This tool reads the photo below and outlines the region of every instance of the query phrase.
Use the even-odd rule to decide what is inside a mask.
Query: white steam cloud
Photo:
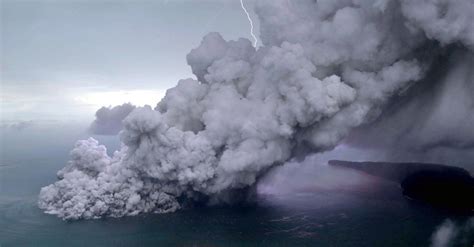
[[[271,168],[283,163],[298,154],[331,149],[347,136],[353,128],[371,122],[377,118],[391,99],[406,91],[428,76],[435,61],[455,45],[465,53],[472,53],[474,29],[472,1],[426,1],[352,1],[348,0],[312,1],[261,0],[256,4],[256,12],[260,20],[262,47],[256,50],[249,40],[226,41],[217,33],[207,34],[199,46],[188,54],[187,60],[197,78],[179,81],[177,86],[169,90],[156,108],[141,107],[134,110],[125,118],[121,139],[124,146],[110,158],[104,148],[93,139],[78,142],[72,152],[68,166],[59,172],[57,182],[41,189],[38,205],[47,212],[65,219],[91,218],[131,215],[149,212],[170,212],[183,206],[185,202],[197,200],[213,203],[227,202],[232,199],[233,192],[251,187]]]

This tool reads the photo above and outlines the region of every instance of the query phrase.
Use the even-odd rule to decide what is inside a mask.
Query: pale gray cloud
[[[97,110],[96,114],[96,119],[92,123],[89,130],[92,134],[101,135],[114,135],[118,134],[123,127],[122,121],[137,107],[129,103],[125,103],[125,104],[112,107],[103,107]]]

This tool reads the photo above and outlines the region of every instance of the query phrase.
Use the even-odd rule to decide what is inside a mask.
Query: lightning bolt
[[[253,31],[254,28],[252,19],[251,19],[250,15],[245,6],[243,2],[243,0],[240,0],[241,6],[246,15],[248,20],[250,24],[250,33],[254,40],[254,46],[256,49],[258,41],[258,40],[256,36]]]

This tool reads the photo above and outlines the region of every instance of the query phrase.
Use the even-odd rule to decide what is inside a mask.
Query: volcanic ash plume
[[[249,40],[226,41],[217,33],[207,34],[199,46],[188,54],[187,60],[197,79],[180,80],[176,87],[168,90],[166,96],[155,108],[143,107],[133,110],[123,122],[124,128],[120,134],[124,146],[110,158],[104,148],[93,139],[79,141],[71,153],[72,159],[66,167],[58,172],[59,181],[40,190],[39,207],[64,219],[92,218],[131,215],[149,212],[169,212],[181,208],[184,202],[203,200],[213,203],[228,201],[231,192],[253,186],[259,178],[271,168],[288,160],[296,154],[331,149],[347,136],[351,129],[376,119],[393,97],[409,90],[412,86],[427,76],[433,63],[454,44],[468,54],[474,43],[473,5],[471,0],[461,1],[334,1],[303,1],[269,0],[257,2],[256,11],[260,19],[262,47],[256,50]]]

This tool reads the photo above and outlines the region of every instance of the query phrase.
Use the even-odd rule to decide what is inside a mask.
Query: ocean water
[[[0,161],[0,247],[13,246],[349,246],[431,246],[431,235],[447,218],[458,224],[462,224],[468,220],[468,216],[449,213],[407,200],[400,196],[397,185],[379,181],[372,181],[369,186],[353,189],[319,189],[308,186],[283,193],[261,194],[257,196],[256,203],[248,206],[222,207],[205,207],[191,208],[168,214],[154,214],[131,217],[92,220],[64,221],[54,216],[45,214],[36,206],[37,196],[40,188],[55,181],[55,172],[66,164],[69,152],[76,140],[88,136],[80,125],[61,125],[53,128],[49,126],[35,126],[21,130],[11,129],[2,129],[0,133],[1,156]],[[464,236],[452,246],[472,246],[474,239],[473,233],[463,232]],[[112,151],[118,147],[117,137],[99,137],[98,139]]]

